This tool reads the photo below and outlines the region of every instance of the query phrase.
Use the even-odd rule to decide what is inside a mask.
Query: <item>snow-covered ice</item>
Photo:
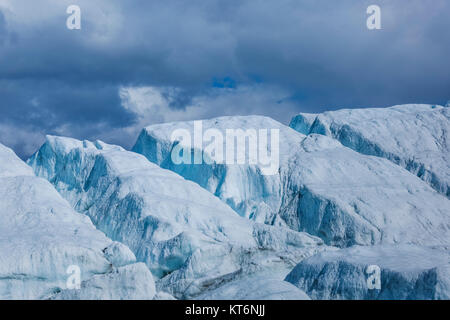
[[[249,276],[244,279],[236,280],[226,284],[214,290],[206,292],[197,298],[200,300],[282,300],[310,300],[306,293],[290,283],[282,280],[272,278],[268,275],[264,276]]]
[[[135,256],[125,245],[112,241],[95,228],[88,217],[75,212],[67,201],[63,199],[49,182],[35,176],[32,169],[23,162],[9,149],[0,144],[0,299],[43,299],[50,298],[67,289],[66,283],[70,275],[66,273],[69,266],[79,266],[81,279],[85,285],[81,290],[67,290],[73,297],[94,298],[105,298],[109,296],[124,299],[138,297],[142,299],[152,299],[155,293],[154,281],[148,269],[144,269],[135,264]],[[115,284],[102,287],[97,286],[101,278],[115,277]],[[128,270],[126,277],[122,277],[122,268]],[[141,294],[135,295],[137,289]]]
[[[56,293],[50,298],[56,300],[119,300],[123,299],[130,300],[143,300],[154,299],[155,295],[155,285],[149,286],[148,284],[153,282],[152,274],[144,263],[135,263],[133,264],[120,267],[108,273],[96,275],[81,283],[81,290],[74,290],[66,289]]]
[[[286,281],[290,282],[306,292],[312,299],[374,299],[387,300],[394,299],[398,300],[409,299],[450,299],[450,252],[447,247],[432,248],[409,245],[386,245],[382,246],[362,247],[358,246],[334,251],[327,251],[314,256],[303,261],[286,277]],[[380,271],[380,287],[374,286],[376,278],[369,278],[370,274],[375,276],[372,270],[368,270],[368,266],[378,266]]]
[[[322,238],[328,244],[344,247],[356,244],[367,245],[382,243],[397,243],[436,244],[448,243],[450,226],[450,203],[448,199],[434,191],[429,185],[394,163],[379,157],[364,155],[344,146],[337,140],[318,134],[304,135],[267,117],[257,116],[235,116],[202,121],[204,130],[214,128],[224,133],[229,129],[280,129],[280,171],[274,175],[262,175],[259,165],[243,165],[215,163],[191,164],[174,164],[171,159],[171,152],[178,142],[170,140],[174,130],[183,129],[193,132],[193,122],[176,122],[149,126],[142,131],[133,150],[146,156],[150,161],[175,172],[195,182],[221,199],[242,216],[271,225],[287,226],[296,231],[304,231]],[[204,147],[200,152],[208,154],[208,150]],[[312,117],[306,122],[313,122]]]
[[[158,291],[165,291],[179,298],[191,298],[231,280],[238,279],[248,274],[271,270],[281,279],[302,259],[326,248],[321,239],[285,228],[255,223],[241,217],[222,201],[196,184],[150,162],[142,155],[100,142],[79,141],[74,139],[48,136],[45,145],[28,161],[38,176],[48,179],[76,210],[89,216],[95,225],[109,237],[130,247],[139,261],[144,262],[158,279],[157,284]]]
[[[171,134],[178,129],[193,130],[193,122],[180,122],[154,125],[143,130],[132,152],[98,141],[94,142],[48,136],[44,145],[28,161],[29,167],[9,149],[0,144],[0,257],[0,299],[256,299],[450,299],[450,203],[448,197],[448,129],[449,109],[437,106],[410,105],[383,109],[344,110],[317,115],[301,114],[291,122],[293,129],[266,117],[257,116],[216,118],[202,122],[204,130],[214,128],[225,133],[227,129],[278,129],[280,136],[279,170],[273,175],[264,175],[261,165],[209,163],[197,164],[173,164],[171,154],[178,141],[171,141]],[[67,267],[77,265],[81,270],[81,291],[66,288]],[[367,283],[369,265],[378,265],[381,270],[381,289],[370,290]],[[213,159],[204,145],[202,150],[193,150]]]
[[[176,300],[176,298],[172,296],[172,295],[168,293],[163,291],[160,291],[156,293],[153,299],[154,300]]]
[[[317,133],[326,135],[337,139],[344,145],[364,154],[384,157],[405,168],[431,185],[434,189],[450,198],[450,108],[434,105],[419,105],[402,105],[386,108],[347,109],[327,112],[320,114],[300,114],[292,119],[290,126],[303,134]]]

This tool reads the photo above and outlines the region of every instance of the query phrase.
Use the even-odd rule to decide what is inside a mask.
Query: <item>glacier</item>
[[[329,245],[344,247],[355,245],[368,245],[398,243],[410,243],[422,245],[436,245],[449,243],[450,217],[450,201],[434,190],[426,183],[403,168],[383,158],[359,153],[343,145],[335,139],[319,134],[304,135],[270,118],[261,116],[233,116],[201,121],[204,129],[213,128],[225,133],[227,129],[278,129],[280,138],[280,157],[278,174],[272,175],[263,175],[258,164],[226,164],[213,162],[200,164],[175,164],[170,156],[180,141],[172,140],[172,133],[176,130],[183,129],[193,133],[194,122],[176,122],[152,125],[143,129],[132,151],[142,154],[153,163],[177,173],[189,180],[193,181],[219,198],[242,216],[259,223],[287,227],[295,231],[302,231],[321,238]],[[214,159],[202,145],[201,150],[195,149],[191,153],[200,153]],[[308,121],[313,123],[313,116]]]
[[[63,199],[49,182],[35,176],[32,169],[16,156],[12,150],[0,144],[0,299],[51,299],[55,298],[86,299],[152,299],[155,294],[155,284],[151,273],[144,264],[136,263],[135,255],[125,245],[111,240],[95,228],[87,216],[75,212],[67,201]],[[81,272],[80,276],[82,281],[81,289],[67,289],[67,281],[70,275],[66,272],[70,266],[77,266]],[[106,279],[114,278],[113,282],[106,284]]]
[[[50,136],[26,164],[8,148],[0,145],[0,299],[143,299],[166,300],[180,299],[259,300],[360,299],[450,299],[450,204],[448,196],[448,108],[428,105],[407,105],[381,109],[343,110],[318,114],[300,114],[291,121],[290,127],[263,116],[224,117],[201,121],[204,129],[214,128],[224,133],[229,129],[280,130],[279,169],[271,175],[266,174],[261,164],[225,164],[212,161],[199,164],[174,164],[171,153],[183,142],[171,139],[174,130],[194,131],[194,122],[178,122],[153,125],[143,129],[132,151],[102,142]],[[67,288],[68,267],[76,265],[81,269],[81,289]],[[380,267],[380,289],[371,289],[368,284],[368,266]],[[194,142],[192,152],[206,159],[214,159],[211,150]]]
[[[412,105],[402,105],[384,108],[347,109],[325,112],[321,114],[311,114],[303,113],[296,116],[291,120],[290,126],[303,134],[317,133],[329,136],[338,140],[344,145],[364,154],[377,156],[386,158],[403,167],[431,185],[434,189],[450,198],[450,108],[436,105],[414,104]]]
[[[295,267],[285,280],[303,290],[313,299],[325,300],[330,299],[385,300],[420,300],[439,299],[446,300],[450,299],[450,253],[447,247],[425,247],[410,245],[384,245],[368,247],[357,246],[334,251],[327,251],[304,260]],[[380,287],[367,285],[374,280],[368,276],[373,275],[372,270],[368,269],[369,266],[377,266],[380,271]]]
[[[72,206],[75,210],[88,216],[96,227],[112,239],[128,246],[137,257],[137,261],[145,263],[157,280],[156,285],[158,291],[167,293],[179,299],[189,299],[197,297],[206,291],[216,289],[228,282],[240,279],[249,274],[256,275],[269,272],[281,281],[298,262],[305,258],[328,248],[320,238],[279,226],[270,226],[250,221],[241,217],[226,204],[196,184],[171,171],[161,168],[141,155],[100,141],[90,142],[61,137],[47,136],[46,143],[27,161],[37,176],[47,179]],[[90,282],[107,287],[104,276]],[[61,296],[67,296],[64,291]]]

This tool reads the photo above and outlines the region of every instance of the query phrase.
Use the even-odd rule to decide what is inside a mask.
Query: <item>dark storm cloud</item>
[[[178,89],[161,92],[173,109],[182,109],[200,96],[215,95],[211,102],[217,101],[218,88],[225,88],[224,92],[254,85],[280,89],[280,96],[258,106],[248,106],[248,89],[241,100],[233,97],[233,111],[244,114],[249,112],[272,115],[285,122],[293,115],[276,111],[288,103],[291,112],[315,112],[342,107],[386,106],[403,103],[444,103],[449,97],[450,80],[448,57],[450,50],[450,3],[445,0],[356,0],[208,1],[191,0],[153,1],[134,0],[130,1],[72,1],[41,0],[37,1],[3,0],[0,4],[0,142],[13,146],[23,157],[33,148],[22,140],[26,138],[37,142],[44,133],[66,134],[80,138],[94,139],[110,131],[131,126],[137,122],[136,115],[123,107],[119,95],[120,87],[152,86]],[[378,4],[382,10],[382,30],[370,31],[366,28],[366,8],[371,4]],[[68,4],[78,4],[82,11],[82,30],[68,30],[65,26]],[[227,114],[222,102],[217,108],[210,108],[206,116]],[[22,135],[4,134],[12,130],[22,131]]]

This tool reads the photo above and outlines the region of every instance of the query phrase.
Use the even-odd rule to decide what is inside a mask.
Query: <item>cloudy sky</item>
[[[85,139],[99,139],[129,147],[142,127],[157,122],[206,118],[223,115],[264,114],[286,123],[298,112],[318,112],[340,108],[381,107],[406,103],[422,103],[445,104],[450,98],[450,1],[446,0],[226,0],[221,1],[209,0],[85,0],[0,0],[0,142],[14,148],[20,156],[25,157],[33,153],[42,141],[45,134],[56,134]],[[371,3],[381,6],[382,30],[368,30],[366,26],[366,9]],[[66,28],[67,8],[71,3],[81,7],[81,30],[70,30]]]

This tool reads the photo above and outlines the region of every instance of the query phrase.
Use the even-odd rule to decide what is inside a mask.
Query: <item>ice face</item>
[[[350,109],[328,112],[321,114],[300,114],[292,119],[290,126],[303,134],[317,133],[329,136],[339,140],[342,144],[364,154],[383,157],[405,168],[425,181],[440,193],[450,197],[450,108],[432,105],[402,105],[389,108],[367,109]]]
[[[426,299],[450,299],[450,252],[442,248],[431,248],[408,245],[385,245],[387,246],[355,247],[322,253],[303,261],[286,277],[286,281],[290,282],[306,292],[312,299],[375,299],[388,300],[393,299],[397,300]]]
[[[81,290],[66,290],[70,292],[88,298],[85,293],[93,289],[90,285],[95,277],[110,277],[120,267],[134,268],[135,256],[126,246],[112,241],[94,227],[89,218],[74,211],[66,200],[62,198],[49,182],[34,175],[32,169],[23,162],[9,149],[0,144],[0,257],[0,299],[31,299],[50,298],[67,288],[67,281],[70,275],[66,272],[70,266],[78,266],[81,278],[86,284]],[[127,299],[137,287],[143,288],[139,297],[143,299],[151,299],[155,293],[155,285],[150,272],[137,268],[129,271],[129,278],[117,276],[118,284],[115,288],[95,289],[100,296],[111,294],[118,298]]]
[[[303,135],[267,117],[249,116],[245,117],[225,117],[202,121],[203,129],[214,128],[223,132],[229,129],[278,129],[280,137],[280,168],[276,175],[263,175],[257,165],[245,165],[212,163],[194,164],[175,164],[172,160],[172,151],[179,142],[171,140],[174,130],[184,129],[190,132],[194,131],[194,122],[179,122],[149,126],[142,131],[133,150],[142,154],[154,163],[171,170],[194,182],[215,195],[244,217],[271,225],[287,226],[296,231],[304,231],[320,237],[328,244],[344,247],[356,244],[369,245],[384,243],[398,243],[437,244],[448,243],[450,224],[449,200],[437,193],[424,182],[404,169],[383,158],[364,155],[342,145],[339,141],[319,134]],[[302,126],[306,127],[312,125],[314,117],[304,117]],[[208,155],[208,148],[192,151]]]
[[[263,175],[261,171],[261,165],[230,165],[214,162],[210,164],[204,162],[200,164],[175,164],[172,160],[172,151],[180,143],[172,142],[171,135],[178,130],[185,130],[194,134],[194,122],[178,122],[148,127],[143,130],[133,150],[146,156],[150,161],[175,172],[207,189],[226,203],[242,216],[249,218],[255,221],[264,223],[278,218],[273,213],[273,208],[280,206],[282,196],[280,192],[282,182],[278,174],[272,175]],[[246,118],[240,117],[224,117],[202,122],[204,131],[212,129],[219,130],[225,138],[227,130],[241,129],[246,130],[250,129],[258,130],[263,129],[270,130],[283,128],[280,124],[269,118],[263,117]],[[280,141],[292,142],[292,148],[299,144],[301,140],[293,141],[287,138],[286,133],[283,129],[279,138]],[[191,154],[202,154],[206,158],[214,158],[213,154],[205,149],[200,150],[195,148]],[[226,150],[224,137],[222,150]],[[277,161],[282,161],[283,153]]]
[[[36,173],[52,182],[61,195],[68,200],[76,210],[89,216],[95,225],[109,237],[130,247],[139,261],[144,262],[158,279],[158,291],[166,291],[178,298],[192,298],[225,282],[240,278],[246,274],[271,270],[281,278],[300,260],[324,249],[323,241],[310,235],[279,227],[273,227],[254,223],[237,215],[232,209],[213,195],[196,184],[184,179],[176,173],[161,168],[150,162],[142,155],[100,142],[78,141],[73,139],[48,136],[45,145],[28,161]]]

